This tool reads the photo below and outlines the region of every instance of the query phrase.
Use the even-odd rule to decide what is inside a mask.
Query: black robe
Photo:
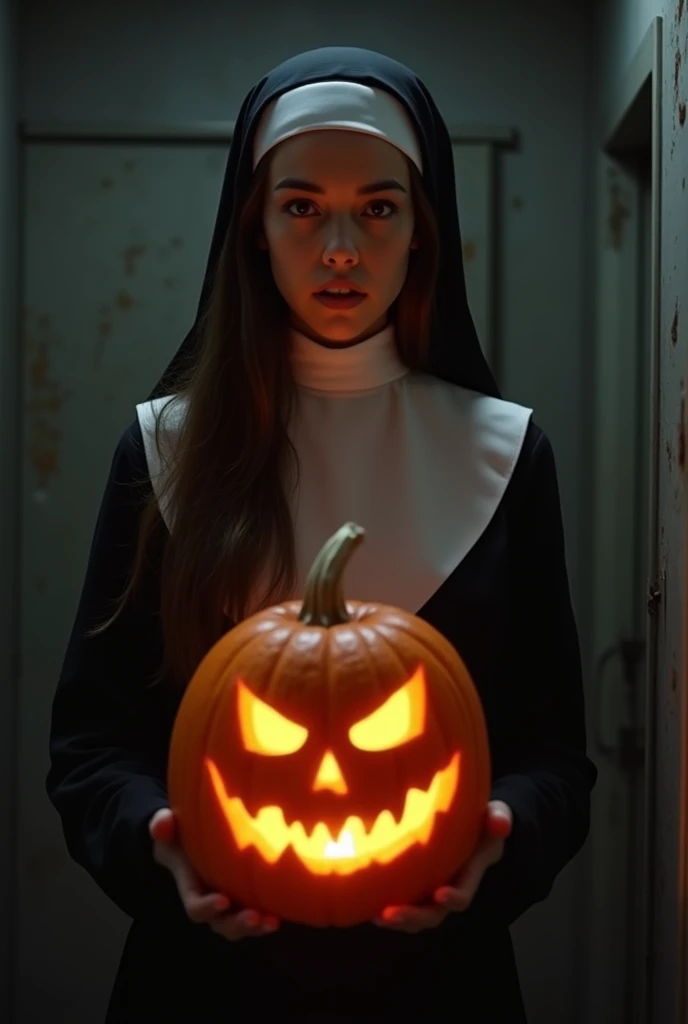
[[[546,435],[532,422],[507,491],[481,539],[418,614],[444,634],[462,655],[482,696],[494,764],[492,797],[509,803],[515,822],[501,862],[489,870],[469,911],[450,915],[439,928],[408,936],[371,925],[323,931],[284,923],[276,934],[232,943],[186,918],[170,874],[153,860],[147,822],[167,802],[165,781],[169,740],[180,693],[171,686],[148,684],[162,662],[159,609],[159,546],[150,553],[144,589],[110,630],[88,639],[86,632],[105,618],[123,588],[131,563],[142,505],[151,490],[140,430],[137,422],[126,431],[117,448],[97,524],[83,592],[53,705],[48,793],[61,818],[69,852],[119,908],[133,920],[111,998],[106,1024],[234,1021],[251,1012],[253,1020],[443,1020],[474,1024],[521,1024],[525,1018],[508,926],[549,892],[558,873],[583,845],[589,826],[589,804],[597,770],[587,756],[579,643],[569,595],[557,478],[552,450]]]

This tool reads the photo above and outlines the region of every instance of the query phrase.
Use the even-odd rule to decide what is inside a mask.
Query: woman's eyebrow
[[[325,194],[325,190],[320,186],[314,183],[302,179],[291,177],[287,177],[278,182],[274,190],[290,189],[318,194]],[[397,190],[406,193],[406,188],[396,179],[390,178],[362,186],[357,191],[356,195],[366,195],[382,191]]]

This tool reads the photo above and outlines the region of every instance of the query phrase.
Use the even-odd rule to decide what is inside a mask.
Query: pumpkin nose
[[[312,788],[314,792],[321,790],[328,789],[338,794],[346,794],[348,790],[345,780],[337,761],[333,753],[327,750],[321,762]]]

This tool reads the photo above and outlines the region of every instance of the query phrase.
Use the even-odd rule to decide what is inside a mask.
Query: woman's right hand
[[[235,913],[228,913],[230,902],[224,894],[208,892],[181,849],[176,832],[174,814],[170,808],[162,808],[149,820],[149,833],[153,841],[153,855],[156,861],[170,871],[174,878],[179,894],[188,917],[195,923],[206,923],[217,933],[232,941],[248,937],[260,936],[275,931],[280,923],[274,916],[261,914],[248,908]]]

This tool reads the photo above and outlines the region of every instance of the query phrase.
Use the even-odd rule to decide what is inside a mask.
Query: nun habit
[[[324,48],[291,58],[263,78],[244,99],[231,145],[196,323],[117,446],[99,514],[78,611],[53,703],[47,793],[60,816],[69,853],[132,921],[111,996],[105,1024],[181,1021],[285,1020],[444,1020],[475,1024],[517,1024],[526,1020],[509,931],[514,921],[549,893],[556,876],[582,846],[588,832],[590,795],[597,771],[587,756],[579,644],[569,593],[556,469],[551,445],[526,408],[502,400],[481,349],[467,304],[450,137],[432,98],[415,74],[389,58],[358,48]],[[410,372],[396,353],[393,323],[365,342],[340,349],[326,348],[294,330],[290,334],[292,365],[300,400],[288,428],[300,462],[300,483],[292,504],[300,592],[315,551],[343,522],[354,519],[366,528],[367,540],[346,571],[348,595],[398,605],[427,620],[455,645],[471,671],[485,710],[493,763],[492,797],[510,805],[515,820],[501,861],[487,871],[470,909],[450,915],[440,927],[409,935],[369,925],[321,931],[283,922],[277,933],[232,943],[186,918],[170,873],[153,861],[147,822],[167,801],[165,782],[169,739],[180,695],[174,687],[143,685],[162,663],[162,639],[159,624],[159,561],[152,550],[142,598],[101,635],[87,638],[87,631],[106,617],[131,567],[143,502],[164,483],[164,459],[155,442],[154,416],[164,407],[178,369],[193,364],[201,341],[200,323],[227,228],[248,190],[257,160],[289,134],[330,127],[374,132],[402,150],[417,165],[438,221],[441,253],[434,326],[426,373]],[[172,446],[183,408],[167,419],[162,443]],[[159,507],[167,526],[173,530],[173,500]]]

